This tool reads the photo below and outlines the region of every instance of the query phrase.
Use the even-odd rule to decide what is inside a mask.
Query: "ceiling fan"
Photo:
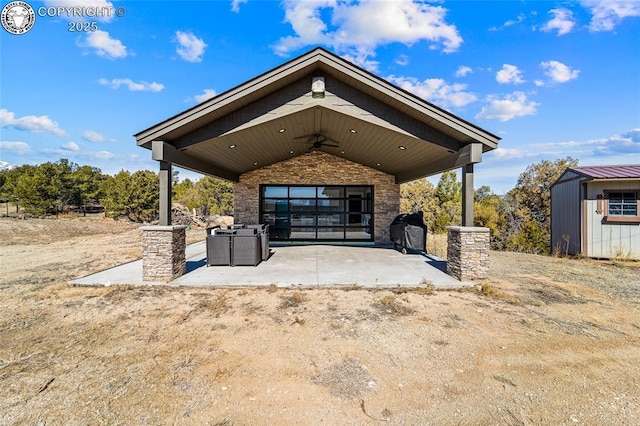
[[[340,146],[333,141],[325,137],[319,133],[315,133],[315,134],[298,137],[294,139],[307,139],[302,143],[307,143],[311,142],[310,138],[315,138],[315,140],[309,148],[309,151],[316,149],[319,149],[323,147],[332,147],[336,148]]]

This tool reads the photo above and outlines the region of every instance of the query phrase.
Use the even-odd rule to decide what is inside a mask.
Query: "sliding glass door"
[[[338,241],[342,240],[361,241],[373,241],[373,186],[339,186],[335,185],[317,186],[262,185],[260,189],[260,215],[261,223],[269,223],[271,240],[316,241]]]

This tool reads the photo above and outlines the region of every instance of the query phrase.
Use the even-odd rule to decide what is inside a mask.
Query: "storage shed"
[[[624,258],[640,260],[640,165],[621,165],[617,166],[601,166],[575,167],[567,169],[551,187],[551,249],[562,254],[579,255],[595,258]]]

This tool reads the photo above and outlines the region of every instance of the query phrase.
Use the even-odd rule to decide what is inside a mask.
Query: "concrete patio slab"
[[[136,261],[71,281],[70,285],[113,285],[117,284],[146,285],[160,284],[174,286],[219,287],[265,286],[274,285],[281,287],[299,286],[304,287],[328,287],[359,286],[369,288],[384,288],[400,286],[413,287],[425,286],[431,284],[437,288],[454,288],[473,285],[456,280],[442,271],[446,264],[443,260],[421,253],[404,255],[391,247],[364,247],[321,245],[271,247],[271,257],[255,267],[249,266],[206,266],[206,249],[204,241],[186,247],[187,273],[168,283],[147,282],[142,280],[142,260]]]

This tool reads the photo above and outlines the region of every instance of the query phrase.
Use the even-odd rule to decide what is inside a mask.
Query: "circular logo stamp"
[[[4,29],[11,34],[20,35],[29,31],[35,23],[35,13],[32,7],[27,3],[23,1],[13,1],[4,6],[1,13],[1,24]]]

